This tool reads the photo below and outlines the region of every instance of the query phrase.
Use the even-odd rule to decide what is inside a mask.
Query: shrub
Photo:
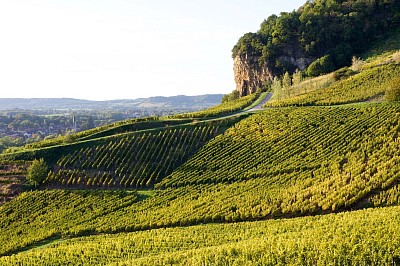
[[[359,71],[361,68],[365,63],[366,62],[361,59],[362,58],[358,58],[354,56],[353,56],[352,60],[352,64],[351,69],[354,71]]]
[[[239,98],[240,98],[240,96],[239,91],[235,90],[234,90],[229,94],[224,95],[222,99],[222,103],[229,102],[233,101]]]
[[[329,55],[326,55],[316,60],[308,66],[307,71],[306,69],[306,74],[311,77],[314,77],[334,71],[335,67],[331,58]]]

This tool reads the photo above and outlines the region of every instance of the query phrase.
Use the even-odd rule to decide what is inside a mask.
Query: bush
[[[366,62],[361,59],[362,58],[358,58],[354,56],[353,55],[352,61],[352,65],[351,69],[354,71],[359,71],[361,68],[365,63]]]
[[[326,74],[330,72],[334,71],[335,67],[331,58],[329,55],[326,55],[316,60],[308,66],[307,71],[306,69],[306,74],[311,77],[315,77],[320,75],[322,74]]]
[[[396,77],[398,78],[394,78],[390,83],[390,84],[385,93],[385,99],[388,101],[400,101],[400,77]]]

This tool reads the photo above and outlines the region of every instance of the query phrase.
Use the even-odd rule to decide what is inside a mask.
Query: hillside
[[[397,156],[392,157],[398,151],[398,114],[400,110],[398,105],[382,103],[343,107],[328,107],[272,109],[248,117],[209,142],[194,156],[175,170],[156,185],[157,190],[132,192],[114,191],[46,191],[26,193],[0,208],[2,234],[0,239],[3,244],[0,253],[7,254],[66,237],[82,236],[101,233],[117,233],[169,227],[184,226],[213,222],[232,222],[270,218],[288,217],[335,212],[367,206],[398,205],[398,195],[392,191],[398,191]]]
[[[400,76],[400,52],[388,53],[377,56],[366,61],[360,59],[358,63],[357,70],[353,70],[356,66],[343,68],[333,73],[315,78],[310,78],[286,88],[281,85],[276,86],[274,97],[267,105],[272,107],[318,105],[334,105],[359,102],[382,100],[384,96],[394,79]],[[397,47],[400,49],[400,42]]]
[[[173,110],[194,110],[203,109],[217,104],[221,101],[222,95],[220,94],[210,95],[186,96],[183,95],[168,97],[157,97],[141,98],[129,100],[127,99],[103,101],[95,101],[67,98],[35,98],[31,99],[21,98],[0,98],[0,110],[8,110],[17,109],[34,110],[53,109],[60,110],[64,109],[69,110],[102,110],[107,109],[111,110],[133,108],[169,108]]]
[[[1,265],[38,265],[45,262],[50,265],[63,265],[67,262],[76,265],[253,265],[332,265],[397,265],[400,261],[400,255],[398,248],[400,241],[398,234],[400,222],[399,215],[399,206],[385,209],[373,209],[349,213],[284,220],[277,220],[228,224],[214,224],[151,230],[141,232],[98,235],[87,237],[72,238],[61,241],[54,240],[49,242],[43,247],[38,247],[11,257],[0,257]]]
[[[271,85],[272,92],[259,92],[226,102],[201,111],[165,117],[152,117],[122,121],[57,139],[44,141],[23,147],[17,151],[0,154],[0,188],[12,184],[20,187],[0,205],[0,265],[305,265],[400,265],[400,88],[399,31],[395,30],[382,40],[371,42],[360,57],[354,57],[352,65],[315,77],[303,77],[299,72],[275,78]],[[49,170],[44,182],[37,188],[30,186],[25,178],[33,161],[43,158]],[[319,4],[325,1],[308,1],[306,5]],[[387,1],[388,6],[397,1]]]

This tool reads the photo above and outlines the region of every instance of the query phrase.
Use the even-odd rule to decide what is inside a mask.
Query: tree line
[[[378,38],[387,32],[400,26],[400,0],[379,1],[361,0],[314,0],[306,3],[298,9],[291,12],[282,12],[279,16],[273,15],[264,20],[256,33],[247,33],[241,37],[232,50],[232,57],[244,54],[251,55],[256,58],[259,65],[267,65],[269,70],[277,76],[283,75],[287,71],[292,74],[298,66],[294,65],[287,57],[300,58],[307,58],[315,60],[314,68],[319,67],[319,70],[314,69],[312,75],[321,71],[326,73],[350,64],[352,56],[365,51],[371,41]]]

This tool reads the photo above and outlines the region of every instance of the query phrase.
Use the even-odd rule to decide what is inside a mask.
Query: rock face
[[[252,94],[259,88],[263,87],[266,82],[273,79],[275,75],[268,67],[266,62],[260,66],[258,62],[258,57],[253,56],[246,54],[242,54],[238,55],[234,58],[234,77],[236,84],[236,89],[239,93],[241,97]],[[292,56],[282,56],[277,59],[280,61],[293,66],[293,70],[297,68],[300,70],[304,70],[315,59],[311,58],[300,57],[296,58]]]
[[[246,54],[238,55],[234,58],[234,77],[236,84],[236,89],[239,93],[241,97],[254,93],[258,88],[263,86],[267,80],[272,80],[273,76],[266,65],[259,66],[258,61],[258,57],[250,56]]]
[[[316,58],[312,58],[298,57],[297,58],[289,56],[282,56],[277,60],[279,60],[286,63],[286,64],[290,64],[295,68],[300,69],[298,70],[302,71],[308,67]]]

